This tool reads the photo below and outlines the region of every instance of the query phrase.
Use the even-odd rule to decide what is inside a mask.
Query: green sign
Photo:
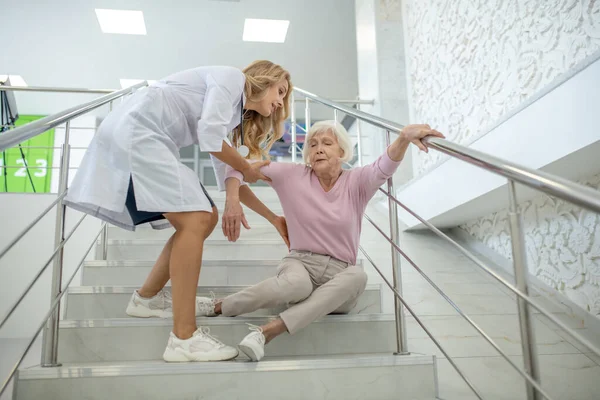
[[[25,142],[21,143],[23,155],[18,146],[5,151],[4,154],[0,153],[0,167],[5,165],[12,168],[0,168],[0,192],[25,193],[30,193],[34,192],[34,187],[36,193],[49,193],[51,188],[52,166],[54,148],[54,128],[41,134]],[[45,116],[25,115],[20,115],[15,124],[18,127],[42,118]]]

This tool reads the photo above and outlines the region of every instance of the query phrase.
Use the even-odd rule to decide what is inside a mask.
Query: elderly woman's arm
[[[360,168],[360,172],[358,175],[358,186],[364,199],[369,200],[384,182],[394,174],[404,157],[404,156],[411,142],[427,153],[427,148],[420,140],[427,136],[434,136],[444,138],[444,135],[426,125],[407,125],[393,143],[388,146],[386,152],[371,164]]]
[[[414,125],[407,125],[401,132],[398,137],[388,148],[388,155],[392,161],[398,162],[402,160],[410,143],[415,144],[422,151],[428,152],[427,147],[420,141],[427,136],[434,136],[444,138],[444,135],[437,131],[432,129],[428,124],[416,124]]]

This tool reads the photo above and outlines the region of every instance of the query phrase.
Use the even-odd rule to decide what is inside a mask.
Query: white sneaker
[[[224,344],[210,334],[209,328],[198,328],[190,339],[183,340],[178,338],[171,332],[166,349],[163,355],[163,359],[168,362],[210,361],[221,361],[230,360],[236,358],[239,354],[238,350],[233,347]]]
[[[251,332],[238,345],[239,349],[245,354],[253,361],[260,361],[264,356],[264,348],[266,340],[262,332],[262,328],[249,324]]]
[[[213,317],[217,315],[214,311],[216,301],[215,296],[213,292],[211,292],[211,298],[205,297],[196,297],[196,315],[199,316]]]
[[[171,293],[163,289],[152,298],[144,298],[139,295],[136,289],[133,294],[126,309],[126,314],[133,317],[146,318],[154,317],[163,318],[172,318],[173,314],[172,309],[172,298]],[[206,316],[211,317],[216,316],[214,309],[215,298],[213,293],[212,298],[202,297],[196,297],[196,316]]]
[[[146,318],[154,317],[165,318],[171,318],[173,314],[172,309],[172,302],[171,293],[163,289],[153,297],[149,298],[144,298],[140,296],[136,289],[133,294],[126,309],[126,314],[133,317]]]

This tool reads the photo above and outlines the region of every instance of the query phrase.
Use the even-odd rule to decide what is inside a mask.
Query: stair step
[[[59,347],[60,361],[64,363],[107,361],[133,361],[161,359],[172,324],[172,319],[123,319],[64,320],[60,322]],[[385,314],[356,314],[354,315],[329,315],[311,324],[293,336],[285,334],[277,338],[267,346],[266,351],[268,356],[317,356],[337,354],[352,354],[393,352],[395,347],[394,316]],[[225,343],[231,345],[236,345],[249,333],[247,324],[261,325],[272,319],[267,317],[219,317],[211,318],[201,317],[196,320],[199,326],[209,327],[212,333]]]
[[[132,294],[139,287],[135,286],[82,286],[69,288],[66,297],[66,307],[65,318],[70,320],[85,319],[120,318],[130,318],[124,311]],[[368,285],[364,292],[359,299],[357,305],[350,314],[362,313],[371,314],[381,313],[381,287],[378,283],[374,285]],[[248,286],[226,286],[208,287],[202,286],[197,289],[198,295],[209,297],[212,291],[218,299],[242,290]],[[271,309],[259,310],[246,316],[263,316],[276,315],[283,311],[284,307]]]
[[[253,285],[267,278],[274,276],[282,258],[269,260],[203,260],[200,281],[204,286]],[[82,285],[90,286],[105,285],[140,285],[146,278],[154,264],[154,260],[130,260],[122,261],[114,260],[102,261],[85,261],[82,271]],[[363,259],[358,259],[356,265],[363,266]]]
[[[133,232],[118,227],[108,226],[108,239],[122,240],[143,239],[161,239],[166,241],[176,231],[172,228],[157,230],[153,229],[149,226],[145,225],[141,225]],[[241,228],[240,240],[252,239],[275,240],[280,240],[280,235],[272,225],[263,223],[259,224],[252,224],[250,229]],[[226,239],[222,232],[220,222],[212,233],[206,240],[211,242],[215,240],[224,240]]]
[[[309,399],[386,399],[397,398],[400,392],[405,399],[424,400],[435,399],[435,358],[431,356],[415,355],[399,356],[388,354],[363,354],[351,356],[324,356],[305,358],[265,359],[259,363],[244,362],[196,363],[169,364],[158,360],[139,362],[115,362],[67,365],[56,368],[36,367],[20,370],[15,388],[15,400],[38,398],[85,399],[93,400],[110,398],[181,399],[201,398],[207,400],[253,399],[278,400],[283,398],[292,400]],[[278,390],[268,390],[278,381]]]
[[[240,240],[234,243],[224,240],[214,240],[205,242],[203,253],[203,260],[253,260],[272,259],[279,260],[289,253],[288,249],[282,239],[278,240]],[[131,240],[109,240],[108,245],[107,260],[140,260],[157,259],[167,241],[163,239],[133,239]]]

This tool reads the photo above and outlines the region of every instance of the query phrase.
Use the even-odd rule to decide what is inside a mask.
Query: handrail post
[[[335,123],[339,122],[338,119],[338,110],[336,109],[334,109],[334,121]]]
[[[356,118],[356,122],[357,126],[356,125],[357,139],[357,148],[358,156],[357,160],[358,162],[358,166],[361,167],[363,166],[362,150],[361,133],[360,126],[361,120],[358,118]],[[360,103],[358,103],[357,106],[357,110],[360,111]]]
[[[404,308],[397,296],[394,296],[395,327],[396,327],[396,345],[397,350],[395,354],[400,355],[404,355],[409,354],[406,341],[406,327],[404,313]],[[390,237],[395,245],[400,247],[399,238],[399,229],[397,204],[390,198],[388,197],[390,226]],[[394,288],[402,296],[402,283],[401,270],[400,255],[393,246],[391,246],[392,258],[392,267]],[[395,195],[393,176],[387,180],[388,194]],[[386,141],[388,147],[390,144],[390,138],[391,134],[389,130],[386,133]]]
[[[529,295],[528,290],[528,273],[526,257],[526,251],[522,226],[521,214],[518,205],[516,195],[516,190],[514,181],[508,180],[510,205],[509,212],[515,281],[517,288],[526,295]],[[520,297],[517,297],[518,312],[519,318],[521,339],[525,370],[535,381],[539,383],[540,379],[535,337],[532,324],[528,305],[526,301]],[[526,382],[527,400],[541,400],[542,396],[530,382]]]
[[[102,230],[100,242],[101,260],[107,260],[108,244],[108,226],[109,225],[105,224]],[[198,149],[197,145],[194,145],[194,170],[198,176]],[[109,112],[112,112],[113,108],[113,100],[109,104]]]
[[[305,131],[307,134],[309,130],[311,125],[310,108],[310,99],[307,97],[305,100]]]
[[[62,365],[57,362],[58,352],[58,343],[60,312],[60,306],[56,308],[49,319],[44,332],[42,348],[42,358],[41,365],[44,367],[56,367]],[[59,195],[67,191],[69,171],[70,151],[69,139],[70,119],[65,124],[65,133],[64,142],[62,148],[61,163],[59,183]],[[62,282],[62,278],[64,255],[64,248],[61,248],[56,255],[53,264],[51,295],[51,303],[60,295]],[[65,240],[65,225],[66,207],[62,199],[57,204],[54,247],[58,247]]]
[[[291,134],[292,162],[295,163],[297,155],[297,134],[296,125],[295,102],[295,95],[293,91],[290,96],[291,118]]]

